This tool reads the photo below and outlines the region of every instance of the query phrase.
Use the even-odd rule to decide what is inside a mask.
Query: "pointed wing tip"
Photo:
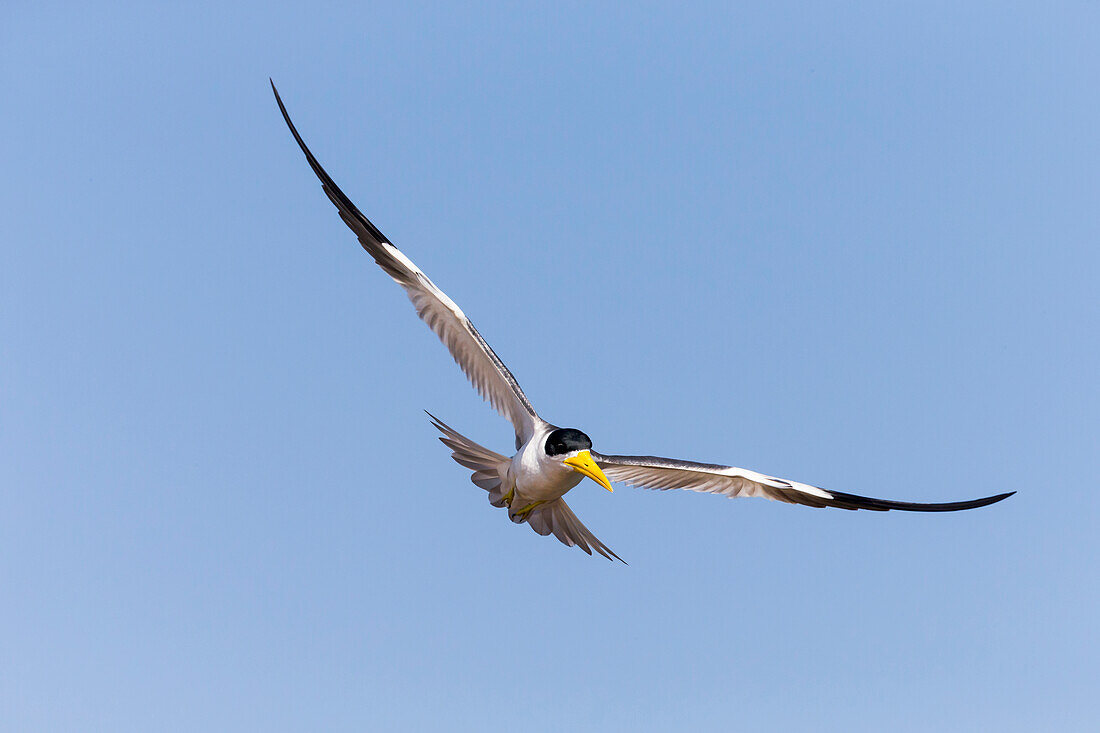
[[[991,505],[1007,499],[1016,493],[1016,491],[1012,491],[969,501],[959,502],[955,503],[959,509],[964,509],[977,508]],[[953,506],[951,503],[944,506]]]
[[[312,153],[297,130],[272,80],[269,80],[280,111],[291,133],[323,187],[326,193],[336,206],[341,216],[348,225],[362,237],[363,233],[358,231],[357,226],[365,228],[367,234],[381,244],[392,244],[381,232],[355,205],[332,179]],[[368,245],[363,244],[368,251],[372,251]],[[378,255],[372,252],[376,259]]]
[[[272,78],[269,76],[269,83],[277,102],[279,106],[283,111],[284,115],[286,114],[284,106],[280,95]]]
[[[832,496],[835,503],[829,505],[837,508],[850,509],[860,509],[876,511],[887,511],[892,510],[916,512],[952,512],[978,508],[990,505],[1004,500],[1017,493],[1014,491],[966,501],[939,503],[920,503],[886,500],[832,491],[828,491]]]
[[[290,129],[296,141],[310,160],[312,166],[314,162],[312,154],[305,145],[292,121],[281,97],[272,79],[269,76],[269,81],[276,101],[284,120]]]

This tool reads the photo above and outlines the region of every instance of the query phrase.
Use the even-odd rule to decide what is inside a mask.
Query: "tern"
[[[506,508],[512,523],[527,523],[539,535],[553,534],[562,544],[623,561],[580,522],[562,497],[587,477],[612,492],[612,480],[632,486],[658,490],[679,489],[737,497],[758,497],[805,506],[877,511],[950,512],[985,506],[1003,500],[1015,492],[950,503],[916,503],[878,499],[829,490],[736,467],[640,455],[606,455],[593,450],[592,440],[580,429],[558,427],[540,417],[509,370],[456,303],[443,292],[364,215],[330,177],[303,141],[272,82],[272,89],[287,126],[338,213],[382,270],[403,288],[421,318],[441,340],[479,394],[514,427],[516,452],[510,457],[491,450],[462,435],[428,412],[429,418],[457,463],[472,471],[471,482],[486,491],[493,507]]]

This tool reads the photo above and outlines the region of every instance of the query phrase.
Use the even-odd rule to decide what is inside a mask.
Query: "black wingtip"
[[[269,77],[269,83],[278,104],[285,118],[289,119],[279,93],[274,83],[273,78]]]
[[[828,505],[846,509],[861,509],[877,511],[888,511],[892,510],[916,512],[951,512],[972,509],[987,506],[1001,501],[1015,494],[1015,491],[966,501],[941,503],[920,503],[885,500],[833,491],[829,490],[834,500]]]
[[[297,143],[304,154],[309,164],[330,196],[334,198],[334,203],[338,203],[338,207],[345,209],[347,213],[355,217],[364,228],[380,243],[389,243],[389,241],[367,217],[361,213],[355,205],[338,186],[320,164],[305,143],[292,121],[277,89],[274,84],[273,80],[269,77],[272,90],[283,118]]]

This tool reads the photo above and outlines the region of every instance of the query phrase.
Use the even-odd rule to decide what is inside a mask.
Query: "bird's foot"
[[[524,521],[533,510],[546,503],[545,501],[536,501],[512,513],[513,519],[521,521]]]
[[[514,487],[504,494],[502,498],[504,505],[510,507],[515,495],[515,491]]]

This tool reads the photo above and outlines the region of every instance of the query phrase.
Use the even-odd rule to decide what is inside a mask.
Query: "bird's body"
[[[595,551],[609,558],[621,559],[589,531],[576,517],[563,499],[565,494],[580,483],[587,474],[610,490],[610,485],[602,474],[584,445],[588,438],[578,431],[562,430],[542,421],[510,458],[477,444],[429,414],[435,427],[442,433],[441,441],[451,449],[454,460],[472,471],[471,482],[487,491],[491,505],[507,508],[510,519],[517,523],[526,523],[541,535],[553,534],[566,545],[580,547],[590,554]],[[579,435],[582,439],[561,443],[553,439],[563,433]],[[548,443],[554,446],[548,451]]]
[[[814,507],[933,512],[954,511],[987,505],[1009,497],[1009,493],[968,501],[932,504],[889,501],[828,490],[735,467],[647,456],[603,455],[592,450],[592,440],[580,430],[553,426],[538,415],[515,378],[459,307],[365,217],[324,171],[298,133],[272,83],[281,112],[294,137],[340,215],[378,265],[406,291],[418,314],[443,342],[476,390],[515,427],[515,454],[509,457],[485,448],[431,416],[456,462],[473,471],[471,481],[488,492],[491,505],[506,508],[513,522],[528,524],[541,535],[553,534],[564,544],[620,560],[577,519],[562,497],[587,477],[612,491],[610,480],[650,489],[683,489],[735,497],[756,496]]]
[[[510,460],[505,478],[506,485],[514,490],[515,498],[512,502],[512,506],[518,509],[535,502],[546,502],[559,499],[583,480],[584,476],[547,455],[542,445],[549,431],[543,428],[537,431],[528,442],[523,445]]]

